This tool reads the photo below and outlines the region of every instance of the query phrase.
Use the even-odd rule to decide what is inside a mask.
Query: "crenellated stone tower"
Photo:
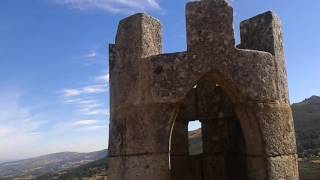
[[[204,1],[189,2],[186,7],[187,37],[187,51],[169,54],[162,54],[162,45],[161,25],[159,21],[145,14],[137,14],[120,21],[115,44],[110,44],[110,78],[111,108],[109,150],[109,166],[108,179],[113,180],[266,180],[299,180],[295,139],[292,116],[289,102],[282,36],[280,20],[273,12],[267,12],[242,22],[241,27],[241,44],[236,47],[233,28],[233,8],[223,0],[202,0]],[[197,156],[189,156],[187,127],[189,121],[200,120],[202,124],[203,153]]]

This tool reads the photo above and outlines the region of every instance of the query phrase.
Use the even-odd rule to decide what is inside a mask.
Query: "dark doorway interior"
[[[246,152],[244,139],[239,120],[235,114],[232,103],[227,97],[220,86],[209,80],[201,80],[189,93],[185,99],[173,127],[171,138],[170,158],[171,180],[210,180],[214,179],[221,180],[247,180]],[[188,125],[198,120],[201,125],[201,129],[197,132],[188,132]]]

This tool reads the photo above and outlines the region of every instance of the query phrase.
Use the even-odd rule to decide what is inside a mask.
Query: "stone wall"
[[[191,180],[210,180],[213,176],[217,179],[231,179],[235,180],[244,179],[248,179],[247,174],[246,153],[244,139],[240,124],[233,110],[232,104],[223,92],[220,86],[211,81],[203,79],[199,81],[197,85],[189,92],[181,106],[178,116],[174,124],[171,139],[170,159],[171,167],[171,180],[178,180],[182,179]],[[188,122],[194,120],[200,120],[202,124],[202,129],[203,153],[196,156],[190,156],[188,150]]]
[[[264,13],[241,23],[241,45],[235,46],[233,27],[233,9],[225,0],[204,0],[186,3],[187,27],[187,51],[173,54],[162,54],[161,22],[145,14],[137,14],[120,21],[115,44],[110,44],[110,91],[111,109],[109,145],[109,180],[171,180],[189,178],[197,180],[198,175],[185,177],[186,168],[206,179],[216,179],[298,180],[296,145],[291,112],[288,96],[287,79],[283,49],[280,19],[272,12]],[[186,146],[187,140],[185,129],[190,119],[200,119],[203,125],[204,152],[200,159],[187,156]]]

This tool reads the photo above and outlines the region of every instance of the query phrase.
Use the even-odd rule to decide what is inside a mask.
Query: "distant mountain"
[[[36,180],[61,179],[61,180],[68,179],[86,179],[82,177],[97,179],[104,179],[107,174],[107,168],[106,164],[107,158],[107,150],[90,153],[59,153],[26,160],[0,164],[0,179],[4,176],[11,177],[18,176],[23,177],[21,176],[27,177],[28,175],[37,176]],[[320,96],[313,96],[299,103],[292,104],[293,115],[296,133],[298,148],[300,153],[313,150],[320,152]],[[190,146],[189,149],[192,154],[197,154],[202,150],[201,129],[189,132],[189,142]],[[312,163],[314,162],[312,161],[305,160],[300,162],[300,166],[299,166],[301,175],[306,176],[304,177],[311,176],[320,177],[316,172],[319,172],[320,165]]]
[[[104,158],[97,160],[87,164],[82,165],[78,167],[73,168],[56,173],[48,174],[41,176],[37,177],[36,180],[47,180],[52,179],[59,180],[80,179],[100,180],[105,180],[107,175],[107,168],[108,170],[107,163],[107,156],[104,157]]]
[[[298,149],[299,153],[305,152],[311,150],[319,150],[320,148],[320,97],[318,96],[313,96],[301,102],[292,104],[293,117],[295,126],[296,134]]]
[[[298,149],[299,154],[308,153],[313,153],[317,154],[320,150],[320,96],[313,96],[308,98],[301,102],[292,104],[291,106],[292,108],[294,122],[296,134]],[[190,132],[189,133],[190,150],[191,154],[198,154],[201,149],[202,143],[199,139],[200,139],[201,135],[201,129]]]
[[[188,132],[189,140],[189,149],[190,155],[192,155],[201,154],[203,150],[202,149],[202,136],[201,132],[202,134],[201,128],[193,131]]]
[[[103,150],[101,151],[86,153],[66,152],[51,154],[29,159],[17,161],[2,163],[0,165],[0,179],[10,179],[18,177],[33,177],[53,173],[80,166],[103,158],[107,156],[107,150]]]

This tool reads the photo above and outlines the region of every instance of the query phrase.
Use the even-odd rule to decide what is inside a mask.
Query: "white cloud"
[[[44,122],[40,117],[42,116],[31,112],[31,108],[23,105],[19,102],[21,97],[19,93],[9,92],[11,93],[4,92],[0,92],[0,147],[0,159],[11,159],[22,158],[17,155],[24,155],[26,147],[38,141],[42,138],[42,134],[39,133],[39,129]]]
[[[69,113],[62,110],[55,111],[55,109],[48,110],[45,106],[26,105],[24,102],[28,96],[22,96],[21,94],[14,91],[4,92],[0,91],[0,161],[17,160],[56,152],[67,151],[91,151],[106,148],[107,144],[106,140],[108,136],[107,132],[108,126],[106,115],[96,115],[92,116]],[[88,113],[98,112],[105,108],[107,112],[107,108],[102,105],[104,100],[100,99],[76,97],[73,102],[77,108],[87,108]],[[53,110],[55,114],[54,119],[52,113]],[[86,142],[83,141],[87,138]],[[81,119],[77,121],[76,119]]]
[[[74,102],[78,102],[85,103],[82,98],[75,99],[75,97],[78,97],[84,95],[88,95],[104,93],[108,91],[109,73],[106,73],[93,78],[95,79],[92,80],[94,80],[93,85],[90,85],[77,88],[68,88],[64,89],[61,91],[60,92],[65,99],[68,103]]]
[[[98,82],[102,82],[100,81],[105,82],[109,82],[110,77],[108,72],[107,74],[106,72],[106,74],[96,77],[95,80]]]
[[[94,50],[92,50],[87,53],[73,58],[77,59],[81,59],[92,60],[99,57],[101,57],[103,56]]]
[[[98,124],[100,122],[97,120],[82,120],[74,122],[71,124],[74,126],[90,126]]]
[[[0,137],[5,137],[13,133],[15,130],[13,127],[4,127],[6,126],[2,127],[0,125]]]
[[[100,46],[94,46],[87,52],[83,54],[72,56],[72,59],[79,60],[81,60],[83,63],[83,65],[88,66],[95,64],[99,64],[103,63],[105,64],[107,62],[106,57],[107,56],[103,53],[98,51],[98,48],[99,50]]]
[[[62,90],[62,93],[65,98],[67,98],[76,97],[81,95],[96,94],[103,93],[107,91],[107,85],[105,84],[94,84],[96,85],[85,86],[78,89],[66,89]]]
[[[93,109],[95,108],[90,109],[82,108],[84,109],[80,109],[80,112],[84,115],[107,115],[109,114],[107,109],[101,109],[103,108],[99,109]]]
[[[93,51],[84,56],[87,58],[92,58],[97,57],[97,53]]]
[[[79,121],[78,121],[71,123],[71,126],[77,130],[84,131],[88,131],[100,129],[107,129],[107,123],[106,125],[105,121],[99,120],[81,120]]]
[[[79,96],[81,94],[81,90],[73,89],[65,89],[64,88],[63,93],[65,97],[70,97]]]
[[[96,99],[87,99],[85,100],[79,100],[74,104],[76,104],[78,108],[78,112],[83,115],[100,115],[107,116],[109,114],[107,108],[104,107],[103,103],[102,103]]]
[[[96,85],[86,86],[82,88],[82,92],[85,94],[91,94],[102,93],[107,91],[107,87],[106,84],[98,84]]]
[[[113,13],[131,13],[137,11],[157,10],[161,10],[160,6],[156,0],[55,0],[53,1],[59,4],[66,5],[72,8],[83,10],[97,9],[107,11]]]
[[[76,111],[81,115],[90,116],[101,116],[105,117],[109,115],[109,112],[104,101],[106,100],[100,95],[106,94],[104,95],[107,95],[108,87],[109,76],[108,72],[93,78],[91,83],[95,83],[92,85],[90,85],[72,89],[64,89],[59,92],[61,93],[65,103],[73,105],[76,107]]]

